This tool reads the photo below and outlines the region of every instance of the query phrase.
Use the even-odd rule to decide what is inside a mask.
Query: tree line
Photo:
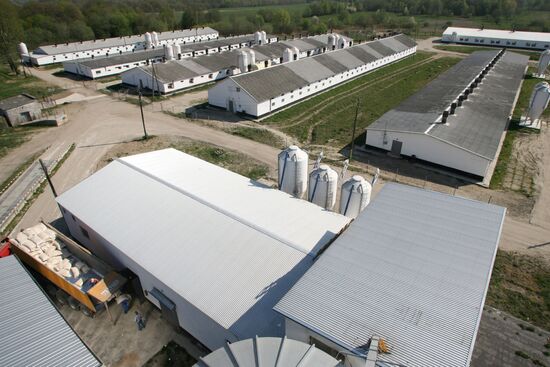
[[[329,0],[311,1],[304,5],[304,0],[188,0],[184,2],[173,0],[33,0],[18,5],[9,0],[0,0],[0,8],[3,14],[0,18],[0,57],[12,65],[17,58],[15,51],[19,41],[26,42],[30,50],[40,45],[139,34],[149,31],[162,31],[208,25],[218,30],[224,35],[250,33],[260,29],[278,34],[303,33],[323,33],[330,29],[343,29],[384,27],[388,28],[413,29],[418,27],[415,17],[420,15],[461,17],[484,16],[497,23],[503,19],[509,19],[526,10],[537,10],[550,11],[550,0],[365,0],[333,1]],[[550,20],[528,25],[540,31],[550,31]],[[257,9],[225,10],[234,7],[263,5]],[[288,5],[288,7],[270,7],[266,5]]]

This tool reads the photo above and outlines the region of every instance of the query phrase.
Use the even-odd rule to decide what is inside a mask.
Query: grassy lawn
[[[62,90],[58,87],[52,86],[43,81],[31,76],[25,77],[22,75],[17,76],[10,71],[6,64],[0,64],[0,100],[6,98],[14,96],[23,93],[27,93],[32,95],[37,98],[41,98],[53,94],[60,92]]]
[[[255,141],[264,144],[272,146],[278,148],[284,148],[285,144],[284,140],[281,137],[266,129],[260,128],[249,127],[241,126],[238,126],[223,130],[231,134]]]
[[[113,147],[101,160],[97,168],[99,169],[117,158],[161,149],[172,148],[179,150],[247,177],[256,180],[262,178],[267,177],[269,170],[267,166],[251,157],[242,153],[203,142],[193,141],[183,137],[175,136],[151,136],[148,140],[138,139],[119,144]]]
[[[486,302],[487,304],[527,321],[546,330],[550,330],[550,266],[535,257],[504,251],[498,251]]]
[[[476,51],[493,50],[498,49],[503,47],[488,47],[474,46],[452,45],[437,45],[433,47],[440,50],[469,54]],[[515,49],[510,49],[507,50],[517,53],[525,55],[530,57],[530,60],[538,61],[539,59],[540,53],[538,52],[527,51]]]
[[[17,127],[15,128],[10,128],[0,129],[0,159],[6,156],[9,151],[19,146],[28,140],[29,140],[32,134],[43,128],[31,127]]]
[[[357,135],[361,134],[364,129],[386,112],[420,89],[440,74],[454,65],[459,59],[447,57],[429,60],[430,54],[420,53],[415,56],[368,74],[285,110],[269,118],[264,122],[275,125],[286,133],[305,143],[332,145],[340,148],[348,143],[351,136],[356,104],[358,100],[360,104],[357,126]]]
[[[34,161],[40,157],[45,150],[45,149],[35,154],[22,164],[5,180],[0,185],[0,195],[5,192],[12,182],[16,179],[25,171],[31,166]]]
[[[535,134],[539,131],[528,128],[520,127],[519,124],[521,114],[525,112],[528,107],[531,94],[535,85],[543,80],[534,78],[530,75],[534,69],[530,68],[524,79],[521,91],[510,122],[506,136],[502,146],[498,161],[491,179],[490,187],[493,189],[501,189],[503,182],[513,151],[514,141],[518,134]],[[547,117],[550,116],[550,109],[547,109],[542,115]]]

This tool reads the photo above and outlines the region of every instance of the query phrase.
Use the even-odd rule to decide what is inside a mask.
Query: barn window
[[[240,87],[236,87],[236,92],[240,92],[241,90],[241,88]]]

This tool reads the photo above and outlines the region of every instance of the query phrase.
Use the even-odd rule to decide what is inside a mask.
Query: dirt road
[[[122,142],[138,138],[143,135],[138,107],[109,97],[104,97],[72,104],[65,107],[71,121],[64,126],[49,129],[34,136],[31,141],[27,142],[0,161],[0,167],[7,167],[16,159],[27,156],[38,146],[76,143],[76,149],[54,177],[53,181],[58,192],[61,193],[90,175],[103,155],[113,146]],[[273,174],[276,168],[277,149],[250,140],[227,134],[222,131],[199,125],[160,112],[153,107],[146,109],[146,121],[149,134],[158,135],[177,135],[214,144],[242,152],[253,157],[269,166]],[[501,248],[544,257],[550,261],[550,246],[542,245],[550,241],[550,226],[548,222],[550,195],[549,190],[543,190],[536,208],[533,222],[539,225],[527,223],[528,218],[507,217],[501,240]],[[35,224],[39,219],[52,220],[60,216],[50,191],[46,190],[34,203],[21,221],[20,226],[29,226]],[[88,89],[75,82],[70,91],[91,97],[98,95],[97,91]],[[41,71],[34,74],[47,80],[56,79],[48,71]],[[544,155],[542,165],[546,167],[550,167],[550,152]],[[190,100],[203,97],[205,92],[200,92],[199,96],[188,95],[183,99]],[[378,189],[384,183],[381,179]]]

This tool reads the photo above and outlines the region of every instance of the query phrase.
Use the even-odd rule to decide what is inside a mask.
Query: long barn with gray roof
[[[164,94],[171,93],[187,88],[218,80],[250,70],[264,69],[284,62],[284,51],[291,48],[294,52],[293,57],[297,59],[313,56],[327,51],[329,34],[319,35],[276,42],[276,38],[270,38],[270,42],[262,45],[252,44],[238,50],[234,50],[221,54],[205,55],[193,58],[169,61],[153,65],[140,67],[122,74],[123,83],[137,87],[147,88]],[[241,70],[239,62],[241,51],[248,53],[254,52],[254,61],[249,60],[249,67],[245,70]],[[354,42],[346,37],[340,36],[345,42],[344,48],[350,45]]]
[[[140,66],[145,66],[166,61],[166,51],[164,44],[159,47],[113,55],[63,62],[64,71],[74,74],[93,79],[112,75],[116,75]],[[174,51],[174,57],[179,60],[207,55],[216,54],[245,47],[249,47],[255,44],[255,39],[253,33],[239,36],[220,38],[208,41],[180,44],[179,51],[176,55]],[[276,42],[278,37],[269,35],[267,39],[268,42]]]
[[[147,33],[143,35],[134,35],[67,43],[41,46],[29,53],[25,44],[20,44],[19,50],[22,60],[28,63],[38,66],[73,60],[91,58],[131,52],[151,48],[147,41],[147,36],[152,34]],[[209,27],[178,30],[155,33],[154,46],[160,46],[174,44],[184,44],[215,39],[219,38],[219,32]]]
[[[209,90],[208,96],[210,105],[226,109],[232,112],[247,114],[256,117],[264,116],[288,105],[352,79],[378,68],[416,53],[416,42],[403,34],[333,51],[287,63],[270,68],[228,78]]]
[[[507,126],[517,98],[529,58],[519,54],[502,50],[479,51],[466,58],[441,75],[417,93],[386,113],[367,128],[366,145],[390,151],[395,155],[413,156],[422,160],[480,177],[487,183],[491,176]]]

